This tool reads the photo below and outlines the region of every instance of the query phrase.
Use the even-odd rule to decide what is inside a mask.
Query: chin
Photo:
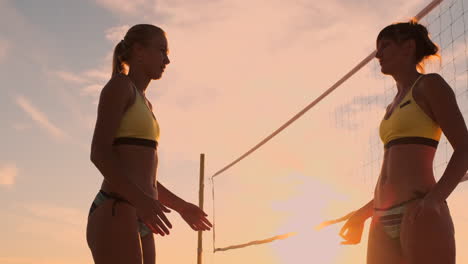
[[[152,80],[158,80],[162,78],[162,73],[157,74],[153,75]]]
[[[381,67],[381,73],[385,75],[391,75],[391,72],[387,69],[383,67]]]

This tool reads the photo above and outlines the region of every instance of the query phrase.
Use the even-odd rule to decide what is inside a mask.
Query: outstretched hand
[[[162,236],[169,235],[169,229],[173,227],[170,222],[167,218],[165,214],[171,212],[168,208],[167,208],[159,201],[147,195],[142,195],[141,198],[136,205],[137,216],[153,233],[158,234]]]
[[[208,219],[206,218],[207,214],[204,212],[197,206],[191,203],[186,203],[185,205],[179,212],[180,215],[191,228],[196,231],[208,231],[211,229],[212,225]]]
[[[324,228],[330,225],[345,221],[349,219],[355,212],[354,210],[353,212],[349,213],[346,215],[337,219],[329,220],[323,222],[315,227],[316,230],[319,230]]]
[[[340,231],[339,235],[345,240],[340,243],[342,245],[353,245],[358,244],[360,243],[364,227],[364,224],[367,218],[362,216],[362,215],[359,210],[356,211],[351,213],[346,216],[347,217],[347,221],[344,225]]]
[[[339,235],[345,240],[339,244],[344,245],[352,245],[360,243],[363,230],[364,226],[365,218],[362,218],[357,212],[359,211],[353,211],[344,216],[340,218],[322,222],[322,223],[314,228],[317,230],[319,230],[327,226],[341,222],[347,221],[341,229]]]

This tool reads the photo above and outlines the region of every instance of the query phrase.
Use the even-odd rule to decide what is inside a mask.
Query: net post
[[[203,210],[204,204],[204,176],[205,158],[205,154],[200,154],[200,161],[199,182],[199,206],[201,210]],[[197,264],[202,264],[203,241],[202,231],[198,231],[198,238],[197,259]]]

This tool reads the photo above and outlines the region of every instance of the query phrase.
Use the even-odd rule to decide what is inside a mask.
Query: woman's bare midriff
[[[142,191],[156,199],[157,199],[156,180],[157,169],[158,161],[157,152],[155,149],[143,146],[127,145],[118,145],[113,147],[113,148],[119,159],[123,168],[128,176],[129,180],[139,187]],[[101,189],[106,192],[111,193],[109,192],[117,193],[105,179],[101,185]]]
[[[433,172],[433,162],[436,149],[429,146],[413,144],[397,145],[391,147],[385,151],[382,169],[375,189],[374,198],[374,208],[387,208],[392,206],[409,200],[418,197],[418,193],[427,193],[436,183]]]

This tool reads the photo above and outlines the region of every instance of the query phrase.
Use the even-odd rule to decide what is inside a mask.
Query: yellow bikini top
[[[442,132],[439,125],[430,118],[420,107],[413,98],[413,89],[417,82],[423,75],[421,75],[414,83],[405,96],[401,101],[399,105],[395,107],[388,119],[383,119],[380,124],[380,137],[384,144],[386,149],[397,144],[422,144],[437,147]]]
[[[118,129],[114,138],[114,145],[124,144],[139,145],[156,148],[160,134],[160,127],[153,113],[146,103],[146,100],[133,83],[132,84],[136,94],[134,103],[129,107],[123,115]]]

